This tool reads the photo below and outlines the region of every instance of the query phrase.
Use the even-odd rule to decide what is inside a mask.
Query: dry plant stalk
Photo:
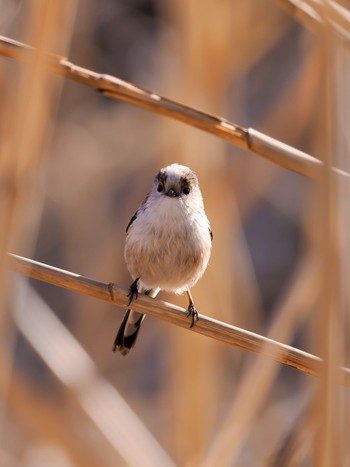
[[[350,37],[347,32],[350,28],[350,15],[348,10],[337,2],[333,1],[324,2],[319,0],[278,0],[278,3],[290,14],[302,22],[311,30],[319,34],[322,34],[322,28],[326,26],[327,22],[332,33],[341,33],[342,39],[345,39],[345,43],[348,47],[350,44]]]
[[[261,354],[279,363],[289,366],[309,375],[318,376],[322,363],[321,359],[311,354],[262,336],[211,318],[207,316],[201,315],[199,320],[193,328],[189,329],[186,309],[162,301],[154,299],[142,294],[138,299],[133,302],[133,309],[160,319],[167,322],[215,339],[253,353]],[[55,285],[69,290],[85,294],[114,304],[121,307],[126,308],[128,304],[128,292],[115,284],[102,282],[74,273],[60,269],[12,254],[8,258],[8,267],[12,270],[29,277]],[[339,376],[346,386],[350,386],[350,369],[342,368]]]
[[[91,87],[110,97],[134,104],[159,114],[167,116],[207,132],[250,151],[286,169],[294,171],[302,175],[313,178],[318,178],[322,164],[320,160],[253,129],[240,126],[220,117],[201,111],[166,98],[113,76],[98,73],[71,63],[65,58],[47,53],[46,58],[52,72],[56,74]],[[17,60],[26,60],[26,56],[31,49],[28,45],[0,36],[0,55]],[[334,171],[349,178],[349,174],[335,168]]]
[[[32,248],[41,212],[42,199],[40,166],[44,155],[44,149],[50,132],[52,104],[61,83],[54,83],[54,78],[49,71],[44,50],[55,50],[57,45],[64,52],[66,42],[70,36],[68,28],[62,36],[63,25],[72,14],[71,6],[74,0],[65,0],[61,2],[53,2],[49,0],[36,0],[26,4],[26,21],[23,34],[34,46],[27,54],[26,63],[20,68],[17,79],[8,79],[4,84],[1,114],[0,183],[0,331],[1,341],[0,374],[1,412],[7,406],[12,375],[11,368],[13,359],[11,339],[12,337],[10,320],[8,316],[9,308],[5,306],[8,289],[7,272],[5,267],[6,253],[11,248],[19,248],[29,253]],[[2,439],[1,460],[5,450]],[[30,432],[36,424],[28,424]],[[7,422],[1,413],[3,425]],[[2,11],[7,6],[2,4]],[[38,414],[34,415],[38,419]]]
[[[7,104],[4,133],[6,137],[1,154],[0,163],[2,184],[1,209],[0,251],[3,259],[11,244],[17,241],[20,236],[17,231],[21,231],[20,222],[26,221],[28,226],[36,228],[35,221],[38,210],[32,207],[37,203],[28,203],[28,197],[36,195],[38,180],[38,169],[42,160],[50,128],[50,119],[51,107],[57,92],[58,88],[53,79],[45,50],[60,45],[64,51],[68,36],[61,39],[62,25],[72,13],[70,0],[66,0],[59,5],[46,0],[41,0],[32,4],[26,33],[28,38],[34,43],[34,48],[27,48],[26,61],[21,71],[17,89],[11,89],[12,102]],[[27,228],[25,238],[19,238],[20,242],[26,241],[29,245]]]
[[[337,45],[331,25],[332,19],[332,12],[329,6],[329,2],[323,2],[322,11],[323,26],[321,40],[323,67],[323,124],[325,140],[324,168],[316,194],[318,203],[319,235],[316,239],[322,264],[322,286],[320,290],[320,312],[318,318],[318,325],[317,348],[324,362],[320,374],[320,383],[314,402],[316,414],[314,419],[316,438],[314,453],[314,464],[318,467],[325,467],[329,465],[343,465],[344,442],[343,437],[344,428],[342,417],[344,406],[344,401],[339,395],[337,366],[344,361],[343,349],[344,345],[344,324],[341,307],[341,299],[343,292],[340,278],[341,262],[349,259],[340,256],[339,241],[342,234],[338,210],[337,206],[340,202],[339,192],[337,182],[331,175],[331,167],[340,150],[337,143],[341,138],[337,133],[336,122],[338,118],[337,110],[336,85],[336,74],[343,71],[339,69]]]

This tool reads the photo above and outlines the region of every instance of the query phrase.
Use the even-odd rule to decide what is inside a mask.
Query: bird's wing
[[[136,211],[134,215],[133,215],[126,228],[126,233],[128,233],[128,231],[131,226],[136,219],[138,214],[138,211]]]
[[[150,193],[148,193],[144,200],[139,208],[132,217],[128,224],[126,229],[126,233],[128,233],[128,231],[131,226],[136,219],[137,219],[139,212],[143,210],[147,201],[149,197]]]

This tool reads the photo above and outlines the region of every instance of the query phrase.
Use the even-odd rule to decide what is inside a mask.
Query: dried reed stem
[[[281,364],[289,366],[309,375],[318,376],[322,362],[320,358],[308,353],[265,337],[200,314],[200,318],[192,329],[195,332],[253,353],[261,354]],[[112,283],[102,282],[12,254],[8,254],[8,267],[14,271],[29,277],[77,292],[110,302],[124,308],[128,305],[127,291]],[[189,323],[186,310],[166,302],[142,295],[133,302],[133,309],[160,319],[169,323],[185,328],[189,330]],[[341,368],[341,380],[346,386],[350,386],[350,369]]]
[[[350,15],[349,10],[335,1],[324,2],[319,0],[278,0],[278,3],[290,14],[294,17],[299,20],[316,33],[322,33],[322,29],[325,24],[324,20],[325,16],[324,12],[326,11],[328,25],[331,31],[342,37],[345,41],[345,45],[350,46],[350,37],[348,33],[350,29]]]
[[[330,2],[323,2],[323,26],[321,41],[323,64],[323,97],[324,169],[318,188],[318,228],[320,232],[318,248],[322,266],[322,285],[320,291],[320,306],[318,316],[318,351],[324,362],[320,374],[320,382],[315,399],[317,414],[315,421],[316,442],[314,452],[314,466],[319,467],[324,467],[343,464],[344,444],[344,399],[340,397],[337,377],[338,367],[344,360],[344,337],[345,322],[341,303],[343,294],[341,276],[341,264],[345,259],[340,253],[340,239],[343,234],[339,214],[340,199],[338,185],[331,175],[332,162],[344,151],[339,144],[343,137],[336,122],[342,121],[339,103],[336,77],[346,69],[343,61],[339,59],[341,55],[341,48],[336,40],[332,26],[332,18],[329,6]]]
[[[227,120],[179,103],[137,86],[113,76],[97,73],[88,69],[80,67],[70,62],[65,58],[52,54],[47,54],[47,60],[53,73],[89,86],[108,96],[134,104],[159,114],[178,120],[212,134],[250,151],[286,169],[291,170],[308,177],[315,178],[319,177],[322,162],[311,156],[290,146],[250,128],[245,128]],[[19,60],[26,60],[26,52],[32,48],[27,45],[0,35],[0,54],[9,58]],[[349,174],[334,168],[335,172],[350,178]]]

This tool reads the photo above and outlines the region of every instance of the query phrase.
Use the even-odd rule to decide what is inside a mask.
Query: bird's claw
[[[193,303],[190,303],[187,309],[188,312],[187,317],[191,317],[192,319],[190,327],[191,329],[194,325],[195,321],[198,321],[199,318],[198,313]]]
[[[138,299],[138,293],[139,295],[138,288],[138,284],[139,278],[137,278],[131,285],[129,289],[129,292],[127,296],[129,299],[128,307],[131,303],[134,298]]]

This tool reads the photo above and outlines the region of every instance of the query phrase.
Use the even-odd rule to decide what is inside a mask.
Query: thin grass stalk
[[[318,191],[318,196],[321,237],[319,243],[320,249],[319,253],[322,260],[323,268],[318,329],[318,342],[319,350],[325,363],[321,370],[320,385],[315,402],[318,416],[315,417],[316,439],[314,457],[316,467],[326,467],[330,465],[343,465],[342,430],[341,414],[344,409],[343,405],[344,401],[339,396],[337,368],[342,360],[343,336],[344,323],[342,322],[340,304],[341,303],[339,241],[341,234],[337,206],[339,199],[338,187],[330,172],[338,148],[336,130],[338,116],[337,101],[335,90],[335,75],[339,70],[336,65],[337,50],[342,46],[336,39],[329,23],[328,9],[324,5],[324,27],[322,44],[324,67],[324,134],[326,139],[324,161],[324,169]]]

